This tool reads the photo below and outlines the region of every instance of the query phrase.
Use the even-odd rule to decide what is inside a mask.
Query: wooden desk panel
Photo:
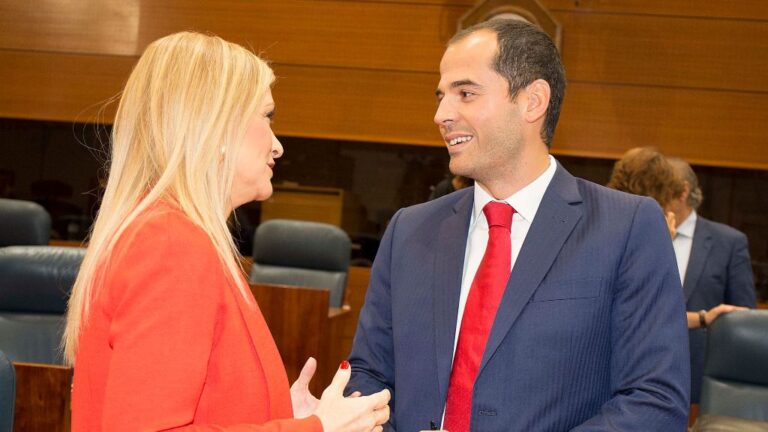
[[[331,380],[339,364],[347,355],[341,351],[342,334],[349,314],[346,308],[329,309],[329,292],[325,290],[277,285],[253,284],[251,289],[273,336],[280,352],[290,383],[297,378],[302,367],[309,357],[314,357],[318,363],[317,371],[310,385],[313,394],[319,396]]]
[[[14,419],[14,431],[19,432],[41,431],[50,432],[68,432],[70,428],[71,402],[71,389],[73,369],[69,367],[41,364],[14,362],[16,374],[16,401]]]

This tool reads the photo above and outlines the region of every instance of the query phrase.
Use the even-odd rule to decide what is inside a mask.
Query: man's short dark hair
[[[558,120],[566,86],[565,72],[558,50],[549,36],[537,26],[527,22],[511,19],[492,19],[460,31],[449,41],[449,46],[480,30],[490,30],[497,34],[498,50],[492,66],[495,71],[505,78],[509,85],[509,97],[514,100],[520,90],[538,79],[542,79],[550,85],[551,95],[541,135],[543,142],[550,147]]]

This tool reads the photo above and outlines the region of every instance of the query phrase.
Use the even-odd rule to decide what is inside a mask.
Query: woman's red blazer
[[[75,365],[72,405],[72,431],[157,431],[164,430],[211,431],[322,431],[322,425],[316,416],[294,421],[285,369],[273,339],[255,301],[247,302],[224,269],[209,237],[177,208],[168,203],[158,203],[140,215],[121,235],[104,267],[86,324],[81,335]]]

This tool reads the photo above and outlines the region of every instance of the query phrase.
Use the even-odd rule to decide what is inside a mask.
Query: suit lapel
[[[694,233],[690,256],[688,264],[684,278],[683,289],[686,302],[688,301],[699,281],[712,245],[712,235],[704,219],[700,216],[698,216]]]
[[[497,312],[493,327],[486,346],[480,368],[479,374],[495,352],[534,292],[546,275],[562,247],[582,215],[582,209],[577,205],[571,205],[582,201],[575,178],[558,165],[556,173],[545,193],[533,222],[527,235],[515,264]]]
[[[255,300],[249,305],[234,282],[229,284],[235,298],[242,317],[264,374],[264,379],[267,386],[269,396],[270,418],[283,418],[288,417],[292,414],[285,411],[286,403],[290,407],[290,396],[287,375],[283,362],[268,326]],[[243,278],[243,283],[247,283]]]
[[[449,216],[441,222],[438,234],[434,266],[433,293],[436,351],[438,378],[438,383],[441,400],[445,400],[449,381],[452,362],[457,316],[462,279],[467,238],[474,198],[473,188],[467,188],[466,192],[453,207]]]

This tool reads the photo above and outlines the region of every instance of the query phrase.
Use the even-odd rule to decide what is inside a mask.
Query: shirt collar
[[[697,214],[694,209],[685,220],[677,227],[676,232],[678,236],[680,235],[692,238],[694,234],[697,218]]]
[[[508,198],[501,200],[511,205],[520,216],[530,223],[535,216],[542,199],[556,171],[557,165],[556,161],[552,155],[549,155],[549,166],[540,176]],[[480,218],[481,211],[488,202],[495,200],[488,192],[478,185],[474,189],[474,205],[472,218],[474,222],[484,218]]]

